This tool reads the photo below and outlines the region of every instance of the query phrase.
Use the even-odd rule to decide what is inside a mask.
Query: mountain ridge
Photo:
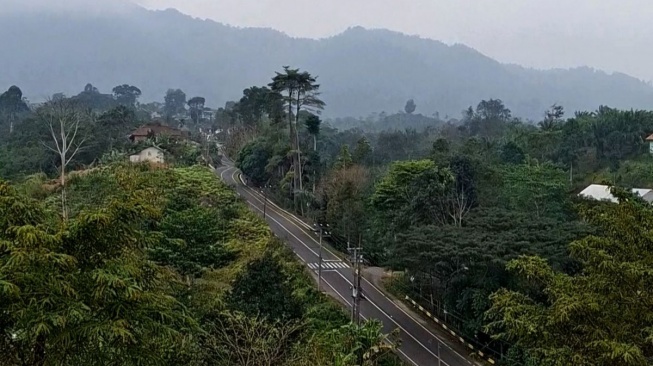
[[[458,116],[463,109],[484,99],[497,98],[503,100],[516,116],[537,120],[546,108],[555,103],[562,104],[568,110],[594,110],[602,104],[620,108],[653,108],[653,86],[623,73],[608,73],[588,67],[542,70],[501,63],[468,46],[461,44],[448,45],[440,41],[383,29],[367,29],[359,26],[351,27],[336,35],[318,39],[291,37],[281,31],[264,28],[240,28],[207,19],[194,18],[173,9],[156,11],[139,8],[130,11],[89,16],[53,13],[46,16],[42,13],[0,14],[0,32],[11,35],[3,47],[10,57],[0,59],[0,77],[0,89],[17,84],[30,99],[41,100],[57,91],[76,95],[88,81],[106,93],[114,86],[125,83],[136,85],[143,90],[142,101],[161,100],[167,88],[181,88],[190,96],[203,95],[210,106],[219,107],[229,100],[238,99],[242,90],[250,86],[267,84],[272,76],[285,65],[302,68],[318,76],[327,106],[325,116],[366,116],[373,112],[401,110],[406,100],[415,99],[420,113]]]

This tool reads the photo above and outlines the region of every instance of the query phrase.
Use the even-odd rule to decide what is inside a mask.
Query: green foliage
[[[372,154],[372,149],[370,143],[364,136],[357,141],[356,146],[354,150],[352,158],[355,163],[360,164],[364,164],[368,162],[371,152]]]
[[[284,113],[282,97],[278,92],[274,92],[266,87],[258,87],[254,86],[243,91],[243,96],[234,108],[240,116],[244,125],[249,126],[254,126],[262,123],[264,116],[274,123],[280,123]]]
[[[134,108],[138,99],[142,93],[140,89],[134,86],[126,84],[125,84],[114,87],[112,91],[117,103],[130,108]]]
[[[349,146],[347,145],[342,145],[340,152],[340,153],[337,158],[337,168],[340,169],[346,169],[352,166],[353,162],[353,159],[351,154],[349,151]]]
[[[205,98],[197,96],[188,100],[187,105],[188,103],[191,120],[196,124],[199,123],[203,113],[205,105]]]
[[[186,94],[182,90],[178,89],[168,89],[164,98],[164,108],[163,106],[164,115],[169,119],[173,118],[176,115],[185,111],[186,99]]]
[[[97,111],[106,111],[116,106],[116,102],[112,94],[103,94],[95,87],[89,83],[84,88],[84,90],[75,96],[71,97],[70,100],[74,103],[81,106],[82,108]]]
[[[303,328],[302,323],[283,321],[273,321],[257,316],[248,316],[241,313],[227,312],[211,318],[207,329],[210,336],[206,338],[202,346],[216,364],[222,365],[259,366],[290,365],[297,361],[296,357],[293,353],[293,344],[297,335]]]
[[[239,153],[238,158],[236,163],[239,168],[254,184],[259,186],[264,185],[269,178],[269,174],[267,168],[269,160],[272,156],[271,152],[267,148],[261,140],[256,140],[246,145]]]
[[[293,295],[293,290],[280,263],[269,253],[262,258],[249,263],[245,271],[237,277],[227,298],[228,308],[240,311],[250,316],[260,316],[272,320],[296,320],[302,318],[302,311],[301,306]]]
[[[463,324],[459,324],[466,333],[472,335],[484,324],[484,312],[490,307],[487,299],[490,294],[503,286],[512,286],[517,285],[504,268],[505,264],[521,255],[539,255],[549,259],[559,270],[574,271],[578,264],[568,259],[566,245],[571,241],[588,234],[589,228],[581,223],[544,218],[533,220],[528,214],[500,209],[476,209],[471,212],[466,220],[464,227],[446,226],[428,226],[416,228],[403,234],[398,234],[396,240],[390,240],[389,263],[395,268],[402,270],[407,269],[418,278],[417,285],[421,291],[441,299],[450,310],[466,316]]]
[[[182,211],[171,211],[160,223],[159,230],[168,238],[175,239],[165,239],[161,245],[154,248],[150,254],[152,259],[160,263],[173,266],[182,274],[197,277],[208,270],[224,266],[232,261],[234,254],[225,249],[226,235],[224,222],[229,218],[224,217],[222,210],[218,208],[196,206]]]
[[[653,298],[648,267],[653,266],[650,232],[653,221],[653,212],[650,207],[620,192],[615,192],[620,198],[619,205],[599,205],[585,212],[585,219],[600,228],[600,233],[574,242],[570,246],[571,256],[582,263],[584,271],[574,276],[556,272],[542,257],[522,257],[510,263],[507,268],[541,289],[545,299],[537,299],[522,293],[503,289],[492,295],[492,308],[487,315],[492,321],[489,326],[499,337],[515,341],[543,365],[564,365],[570,362],[577,365],[647,365],[653,356],[650,344],[652,327],[651,303]]]
[[[416,105],[413,99],[411,99],[407,101],[404,109],[407,114],[411,114],[415,112],[416,108]]]
[[[84,212],[68,222],[68,226],[48,229],[41,221],[44,217],[37,205],[15,194],[4,182],[0,190],[0,211],[3,217],[11,214],[13,219],[2,221],[0,244],[0,282],[2,323],[3,363],[23,362],[31,364],[56,363],[66,360],[72,364],[89,364],[126,363],[156,365],[161,363],[160,357],[164,350],[181,346],[194,327],[194,320],[186,315],[182,306],[172,295],[176,280],[175,274],[148,261],[142,250],[153,240],[152,235],[139,229],[141,220],[153,217],[156,213],[149,205],[132,196],[129,200],[110,202],[104,210]]]
[[[64,226],[52,211],[58,204],[42,186],[44,176],[33,176],[19,188],[40,201],[28,198],[4,182],[0,183],[0,344],[3,350],[1,364],[173,365],[240,364],[234,357],[249,355],[251,365],[332,365],[335,360],[348,360],[341,365],[354,366],[351,355],[362,350],[372,360],[387,359],[390,349],[372,341],[384,338],[379,327],[364,326],[358,331],[344,331],[347,318],[337,305],[313,289],[313,282],[280,243],[271,240],[271,232],[208,170],[199,166],[170,169],[158,169],[147,165],[113,164],[70,176],[69,183],[70,218]],[[348,343],[336,345],[329,343],[336,332],[346,339]]]
[[[319,116],[313,115],[312,114],[304,121],[306,128],[307,132],[312,135],[318,135],[320,131],[320,126],[322,121],[320,120]]]
[[[544,216],[558,215],[562,215],[565,203],[566,187],[564,172],[549,163],[527,162],[529,163],[507,167],[504,171],[505,182],[504,191],[505,189],[504,197],[509,208],[520,211],[527,212],[532,212],[536,218],[540,218]]]
[[[387,174],[377,185],[374,193],[371,198],[372,205],[379,215],[384,226],[392,231],[405,230],[414,225],[439,222],[442,214],[439,209],[440,199],[449,186],[454,183],[454,177],[448,169],[439,167],[431,160],[397,162],[392,164]]]
[[[525,155],[521,148],[513,141],[509,141],[509,142],[505,144],[502,148],[501,153],[501,157],[502,161],[508,164],[520,164],[524,163],[525,159]]]
[[[8,124],[6,132],[12,134],[15,126],[19,121],[18,120],[19,115],[30,111],[27,104],[23,99],[23,94],[20,88],[14,85],[10,87],[6,92],[0,94],[0,121]]]
[[[324,179],[320,188],[321,198],[320,196],[321,206],[323,211],[321,217],[330,224],[335,234],[347,240],[356,240],[363,232],[365,228],[367,215],[366,214],[365,192],[369,184],[369,172],[363,167],[358,165],[354,165],[347,168],[343,168],[333,171]],[[343,243],[337,243],[339,249],[345,250],[347,246]]]

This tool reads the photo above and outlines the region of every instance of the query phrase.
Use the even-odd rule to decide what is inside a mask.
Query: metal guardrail
[[[455,338],[461,343],[492,365],[496,364],[496,360],[491,356],[485,353],[481,350],[476,347],[471,343],[466,341],[462,336],[458,335],[455,331],[451,329],[441,320],[434,315],[429,311],[408,296],[406,294],[405,299],[411,304],[430,319],[434,321]]]

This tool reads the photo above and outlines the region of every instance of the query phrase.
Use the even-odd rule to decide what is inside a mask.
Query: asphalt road
[[[428,329],[388,298],[370,282],[363,278],[361,282],[362,291],[364,298],[361,302],[361,318],[366,319],[378,319],[383,323],[385,333],[399,328],[401,343],[398,353],[409,365],[428,366],[467,366],[476,364],[466,358],[453,347],[446,344],[443,338]],[[266,206],[266,220],[275,234],[286,242],[305,265],[311,270],[317,272],[319,257],[318,235],[314,233],[310,226],[268,200]],[[348,262],[344,261],[333,252],[324,247],[322,255],[323,260],[322,281],[323,289],[351,309],[352,295],[353,270]],[[233,166],[231,161],[224,157],[223,166],[216,168],[216,173],[228,184],[234,187],[241,197],[245,199],[253,210],[262,215],[264,204],[264,198],[261,193],[246,186],[243,182],[239,171]],[[441,357],[441,363],[438,363],[438,351]]]

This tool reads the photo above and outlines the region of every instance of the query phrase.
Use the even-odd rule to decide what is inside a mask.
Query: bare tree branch
[[[65,181],[67,167],[73,160],[79,151],[83,149],[86,138],[81,138],[81,141],[76,141],[80,138],[79,134],[81,125],[85,121],[82,117],[76,105],[68,99],[63,99],[59,100],[50,100],[40,107],[37,111],[37,116],[41,122],[47,125],[53,142],[54,148],[43,142],[41,142],[45,147],[58,155],[60,162],[60,178],[61,192],[62,214],[63,219],[67,221],[66,192]]]

